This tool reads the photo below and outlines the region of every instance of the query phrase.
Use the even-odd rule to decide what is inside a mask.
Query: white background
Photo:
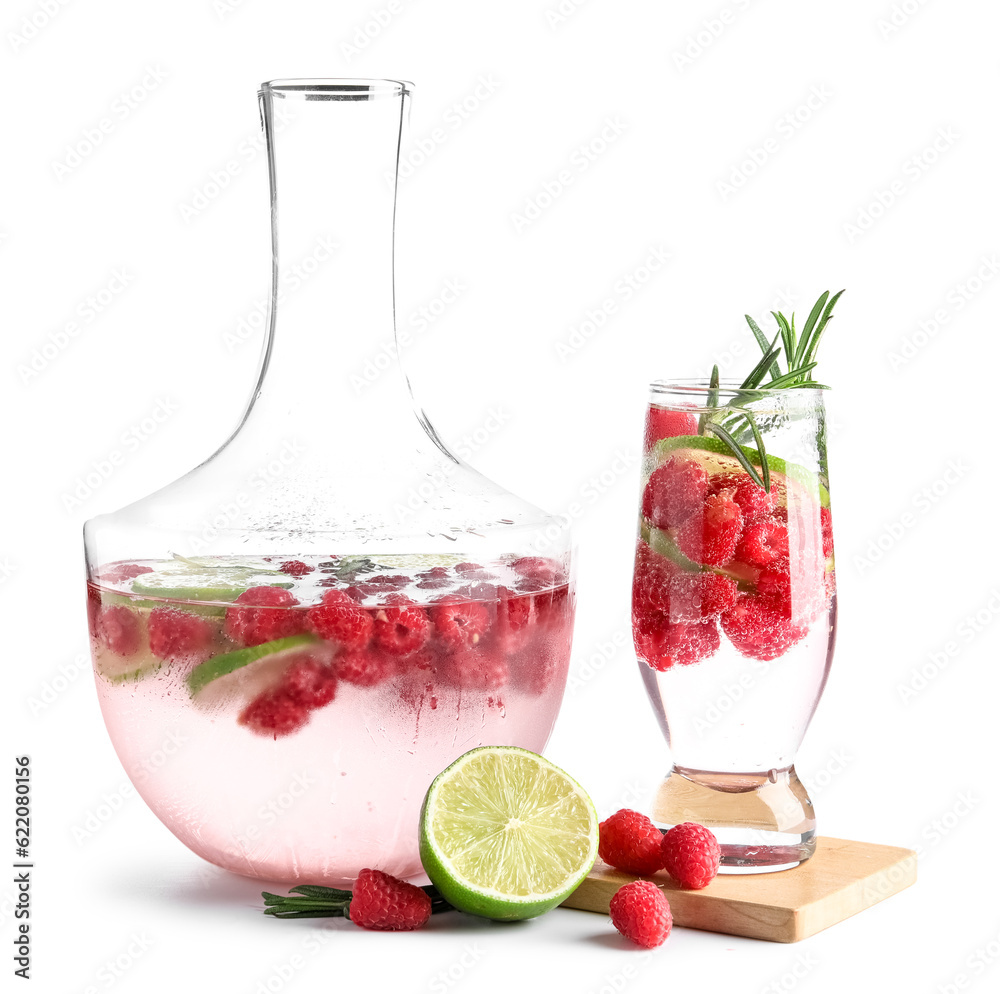
[[[432,990],[824,991],[996,989],[1000,920],[985,884],[995,880],[996,594],[995,343],[1000,303],[996,109],[998,8],[985,0],[874,2],[559,0],[392,0],[306,0],[88,0],[4,0],[0,21],[4,108],[0,226],[3,326],[2,644],[5,650],[4,757],[31,753],[35,782],[34,990],[57,992]],[[517,927],[442,916],[424,933],[379,936],[345,924],[264,920],[255,884],[215,871],[186,851],[132,795],[103,729],[87,661],[80,528],[85,519],[149,493],[207,456],[228,432],[250,389],[260,338],[229,348],[225,338],[253,308],[269,276],[265,160],[245,152],[258,127],[258,82],[288,76],[388,76],[415,81],[412,135],[446,134],[402,186],[405,232],[420,248],[400,258],[402,320],[455,279],[466,288],[413,347],[414,382],[442,434],[458,446],[499,408],[505,424],[471,455],[476,467],[551,510],[583,504],[577,527],[580,611],[571,685],[548,754],[586,784],[601,812],[645,804],[670,761],[642,689],[626,628],[644,387],[651,378],[706,374],[713,360],[742,376],[756,351],[741,315],[808,307],[822,289],[848,288],[823,345],[819,379],[835,386],[830,452],[842,618],[833,675],[799,759],[826,835],[921,848],[920,881],[909,891],[794,948],[679,929],[652,958],[624,944],[605,918],[565,910]],[[66,497],[161,400],[176,410],[81,501]],[[670,257],[629,301],[613,289],[655,250]],[[617,298],[614,317],[577,347],[560,349],[605,297]],[[128,285],[90,322],[85,302],[123,270]],[[10,974],[11,884],[2,884],[4,975]],[[103,117],[114,125],[88,154],[70,154]],[[234,158],[242,168],[221,191],[212,175]],[[565,169],[572,180],[547,204],[544,189]],[[50,357],[35,376],[23,370],[48,341]],[[542,208],[528,226],[517,224],[531,203]]]

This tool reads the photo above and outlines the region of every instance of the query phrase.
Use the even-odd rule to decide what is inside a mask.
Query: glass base
[[[815,818],[812,803],[793,766],[764,773],[719,773],[674,766],[660,787],[653,805],[652,820],[664,831],[684,821],[698,822],[711,829],[720,842],[721,852],[720,874],[745,874],[771,872],[792,868],[810,857],[815,850]]]

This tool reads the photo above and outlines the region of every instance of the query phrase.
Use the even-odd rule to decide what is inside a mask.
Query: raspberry
[[[502,648],[508,652],[514,652],[524,648],[531,636],[532,630],[531,625],[532,597],[524,595],[519,596],[505,587],[499,587],[497,593],[498,602],[497,611],[497,638]]]
[[[652,406],[648,407],[644,439],[644,451],[650,450],[657,441],[666,438],[697,434],[698,422],[696,416],[690,413]]]
[[[826,560],[833,556],[834,549],[832,525],[832,514],[829,507],[821,507],[820,514],[822,533],[822,545],[823,555]]]
[[[785,607],[771,598],[751,595],[741,595],[731,609],[721,616],[722,629],[736,649],[744,656],[761,660],[771,660],[781,655],[805,636],[808,628],[793,624]]]
[[[447,567],[441,566],[437,566],[416,574],[417,578],[422,579],[437,579],[447,577],[449,573]],[[459,564],[464,566],[473,564]]]
[[[756,589],[761,598],[786,621],[794,621],[797,627],[806,627],[811,624],[823,609],[828,596],[824,576],[809,571],[805,564],[798,562],[793,566],[786,560],[761,570],[756,581]]]
[[[481,571],[484,568],[479,564],[471,562],[464,562],[456,565],[453,568],[456,573],[462,575],[469,573]]]
[[[308,565],[304,562],[297,560],[290,560],[282,563],[279,568],[285,574],[296,577],[300,577],[308,574],[314,571],[315,567]]]
[[[122,656],[132,656],[140,649],[142,634],[138,616],[125,605],[103,606],[96,615],[94,630],[97,639],[111,651]]]
[[[332,669],[323,663],[308,656],[292,663],[283,676],[281,688],[293,702],[307,709],[313,709],[325,706],[333,700],[336,690],[336,677]]]
[[[360,648],[361,649],[347,649],[335,660],[334,669],[337,677],[349,683],[361,686],[375,686],[393,675],[396,668],[393,658],[377,650]]]
[[[717,494],[729,490],[734,501],[740,508],[745,524],[754,522],[770,514],[773,508],[776,490],[773,485],[770,493],[766,491],[755,482],[748,473],[720,473],[711,479],[708,493]]]
[[[148,626],[150,649],[153,655],[160,659],[176,661],[203,661],[209,653],[213,639],[213,627],[203,618],[182,610],[170,608],[155,608],[149,613]]]
[[[655,552],[640,538],[637,544],[632,589],[633,605],[640,609],[653,609],[664,612],[669,612],[669,590],[671,579],[681,572],[680,568],[668,558]]]
[[[387,596],[385,604],[375,615],[374,634],[376,644],[386,652],[394,656],[404,656],[419,649],[427,640],[430,634],[430,621],[425,611],[403,595],[394,594]]]
[[[147,573],[153,572],[152,567],[128,563],[114,565],[101,572],[97,578],[103,583],[121,583]]]
[[[496,651],[491,651],[477,648],[460,650],[447,658],[445,665],[445,674],[449,683],[461,689],[480,690],[496,689],[504,685],[508,678],[508,668],[506,656]]]
[[[531,695],[540,696],[550,687],[560,668],[560,654],[550,640],[546,640],[536,644],[519,654],[516,663],[519,676],[519,682]]]
[[[672,622],[697,622],[717,616],[732,607],[736,600],[738,591],[736,581],[729,577],[713,573],[679,573],[670,578],[668,587],[669,597],[669,617]]]
[[[276,739],[296,731],[307,722],[309,714],[308,709],[293,699],[291,695],[282,690],[269,690],[255,697],[239,716],[238,722],[258,734],[271,735]]]
[[[397,931],[415,930],[425,925],[431,915],[431,899],[425,891],[414,885],[377,870],[362,869],[356,880],[348,911],[349,920],[366,929]]]
[[[743,524],[741,511],[731,496],[725,493],[706,497],[702,511],[693,513],[683,524],[677,534],[677,543],[682,552],[696,562],[711,565],[723,565],[732,557],[741,533]]]
[[[430,616],[442,641],[454,648],[463,648],[475,645],[491,625],[490,613],[482,603],[471,601],[461,601],[449,600],[430,608]]]
[[[787,526],[772,518],[767,518],[747,526],[737,545],[735,555],[738,560],[757,566],[766,567],[788,558],[789,554],[789,539]]]
[[[662,838],[661,852],[662,864],[669,874],[685,889],[703,889],[717,876],[722,851],[716,837],[709,829],[697,823],[685,822],[670,829]]]
[[[652,610],[646,613],[633,612],[633,630],[636,652],[639,657],[654,669],[663,672],[675,665],[690,665],[710,656],[719,648],[720,638],[714,618],[693,624],[672,624],[666,614]]]
[[[367,645],[371,637],[374,625],[371,615],[361,607],[348,590],[330,589],[324,593],[319,604],[312,607],[308,612],[308,623],[312,630],[323,638],[331,641],[335,641],[348,648],[360,649]]]
[[[235,604],[247,606],[229,608],[226,612],[224,631],[229,638],[243,646],[253,646],[301,632],[304,627],[305,618],[304,613],[288,609],[300,602],[285,589],[274,586],[251,587],[236,598]]]
[[[642,514],[658,528],[667,528],[679,526],[692,515],[705,499],[708,488],[708,476],[702,465],[697,461],[674,455],[667,462],[652,473],[644,491],[642,501]]]
[[[514,561],[511,565],[512,570],[520,576],[528,580],[541,581],[546,586],[551,586],[558,582],[564,582],[565,578],[563,571],[559,563],[554,560],[542,557],[523,557]]]
[[[636,880],[621,887],[611,898],[609,911],[612,923],[621,934],[638,945],[648,948],[654,948],[663,944],[670,932],[672,925],[672,916],[666,896],[652,881]]]
[[[621,809],[600,824],[599,855],[604,862],[622,871],[638,875],[650,875],[662,868],[661,845],[663,836],[648,817],[630,809]]]
[[[413,582],[411,577],[404,575],[377,575],[369,579],[365,584],[369,588],[369,592],[377,592],[381,590],[389,590],[393,591],[401,589],[409,585]]]

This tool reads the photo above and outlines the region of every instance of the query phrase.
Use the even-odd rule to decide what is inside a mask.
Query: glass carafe
[[[403,877],[418,875],[417,822],[420,803],[433,776],[470,747],[511,743],[540,752],[547,741],[561,702],[570,650],[574,604],[567,533],[561,522],[495,485],[451,453],[414,401],[398,360],[360,388],[359,373],[394,340],[394,184],[411,87],[396,80],[316,80],[266,82],[259,93],[271,184],[273,270],[268,332],[257,381],[237,429],[211,458],[163,490],[85,526],[89,612],[98,694],[108,731],[126,771],[149,807],[183,843],[213,864],[267,880],[346,884],[366,865]]]

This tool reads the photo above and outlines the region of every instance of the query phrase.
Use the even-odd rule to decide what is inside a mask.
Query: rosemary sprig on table
[[[315,885],[300,885],[290,889],[289,895],[279,895],[266,892],[261,892],[265,903],[264,914],[283,919],[330,917],[348,917],[348,910],[352,895],[351,891]],[[431,899],[432,914],[454,910],[452,905],[444,899],[432,884],[422,888]]]
[[[722,441],[748,474],[766,491],[770,492],[770,474],[763,439],[753,414],[745,405],[760,398],[764,390],[805,388],[828,389],[825,385],[814,381],[812,373],[817,364],[816,355],[821,338],[833,314],[833,310],[844,290],[832,295],[826,290],[816,301],[799,335],[796,330],[794,313],[788,318],[781,312],[771,312],[778,326],[778,332],[771,341],[748,313],[745,318],[762,352],[761,359],[740,385],[738,392],[717,414],[702,414],[699,423],[699,434],[713,434]],[[748,458],[735,433],[742,431],[745,436],[747,427],[760,456],[760,471]],[[706,407],[717,408],[719,399],[719,370],[715,365],[710,380]],[[782,360],[786,368],[784,373],[781,369]]]

